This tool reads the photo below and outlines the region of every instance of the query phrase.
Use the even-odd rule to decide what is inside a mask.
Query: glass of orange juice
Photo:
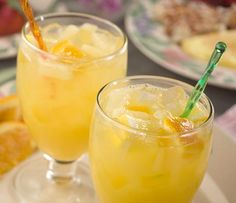
[[[101,203],[190,203],[202,180],[207,166],[212,140],[212,128],[214,112],[212,104],[206,95],[202,95],[200,100],[196,105],[188,118],[181,118],[180,116],[184,110],[185,106],[193,87],[185,83],[172,79],[162,77],[148,76],[135,76],[112,82],[101,89],[97,97],[97,101],[91,128],[89,151],[90,156],[92,176],[94,181],[95,188]]]
[[[127,65],[127,39],[123,32],[115,25],[110,22],[94,16],[75,13],[65,13],[61,14],[50,14],[38,17],[37,21],[40,27],[41,33],[48,50],[47,52],[40,50],[36,44],[29,27],[28,22],[24,27],[22,33],[17,62],[17,90],[23,114],[23,118],[29,129],[35,142],[46,158],[49,162],[49,166],[43,159],[38,159],[34,161],[30,162],[19,171],[15,179],[15,186],[20,198],[27,202],[45,202],[49,201],[53,198],[55,202],[89,202],[93,199],[90,193],[92,187],[83,183],[83,178],[86,183],[87,169],[80,163],[79,168],[77,160],[87,151],[89,132],[89,127],[93,108],[97,92],[103,85],[112,80],[125,76]]]

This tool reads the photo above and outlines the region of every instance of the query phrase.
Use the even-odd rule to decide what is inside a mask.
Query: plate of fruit
[[[126,13],[125,24],[128,35],[133,42],[140,51],[149,58],[164,68],[181,75],[195,80],[199,79],[205,68],[215,46],[218,41],[224,41],[228,47],[216,69],[209,80],[210,84],[220,87],[236,90],[236,13],[236,0],[159,0],[148,0],[144,1],[138,0],[133,0]]]
[[[23,121],[21,112],[19,106],[19,102],[17,97],[15,93],[15,81],[10,81],[0,87],[0,180],[8,172],[21,162],[30,156],[36,149],[35,145],[30,138],[30,134],[27,127]]]

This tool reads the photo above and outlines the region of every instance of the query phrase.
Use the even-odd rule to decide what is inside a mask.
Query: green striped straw
[[[187,118],[191,112],[195,105],[199,100],[199,99],[205,88],[207,84],[208,79],[212,72],[214,70],[222,55],[226,49],[227,47],[225,43],[223,42],[218,42],[216,45],[214,50],[209,61],[205,71],[202,76],[197,83],[193,90],[193,91],[190,96],[184,111],[180,116],[180,117],[185,118]]]

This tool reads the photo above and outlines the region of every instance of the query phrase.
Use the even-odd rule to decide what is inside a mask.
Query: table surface
[[[176,74],[166,69],[155,63],[148,58],[137,49],[131,41],[130,39],[129,41],[128,52],[128,75],[154,75],[168,77],[183,81],[193,85],[197,82],[192,80],[191,80]],[[213,85],[208,85],[206,88],[205,92],[208,96],[212,102],[215,108],[216,117],[217,116],[223,113],[228,109],[234,104],[236,104],[236,91],[234,90],[230,90],[212,86]],[[16,66],[16,58],[10,58],[12,59],[1,60],[0,63],[0,71],[1,71],[8,68]],[[117,23],[121,28],[125,31],[123,19],[121,21]]]

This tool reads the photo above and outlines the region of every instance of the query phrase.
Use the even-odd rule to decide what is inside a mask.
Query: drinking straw
[[[205,88],[209,77],[215,68],[225,50],[226,50],[227,47],[225,43],[223,42],[218,42],[216,45],[214,50],[211,56],[207,66],[203,74],[199,80],[198,81],[192,92],[190,97],[189,98],[186,106],[184,111],[180,116],[180,117],[185,118],[187,118],[191,112],[195,105],[198,101]]]

